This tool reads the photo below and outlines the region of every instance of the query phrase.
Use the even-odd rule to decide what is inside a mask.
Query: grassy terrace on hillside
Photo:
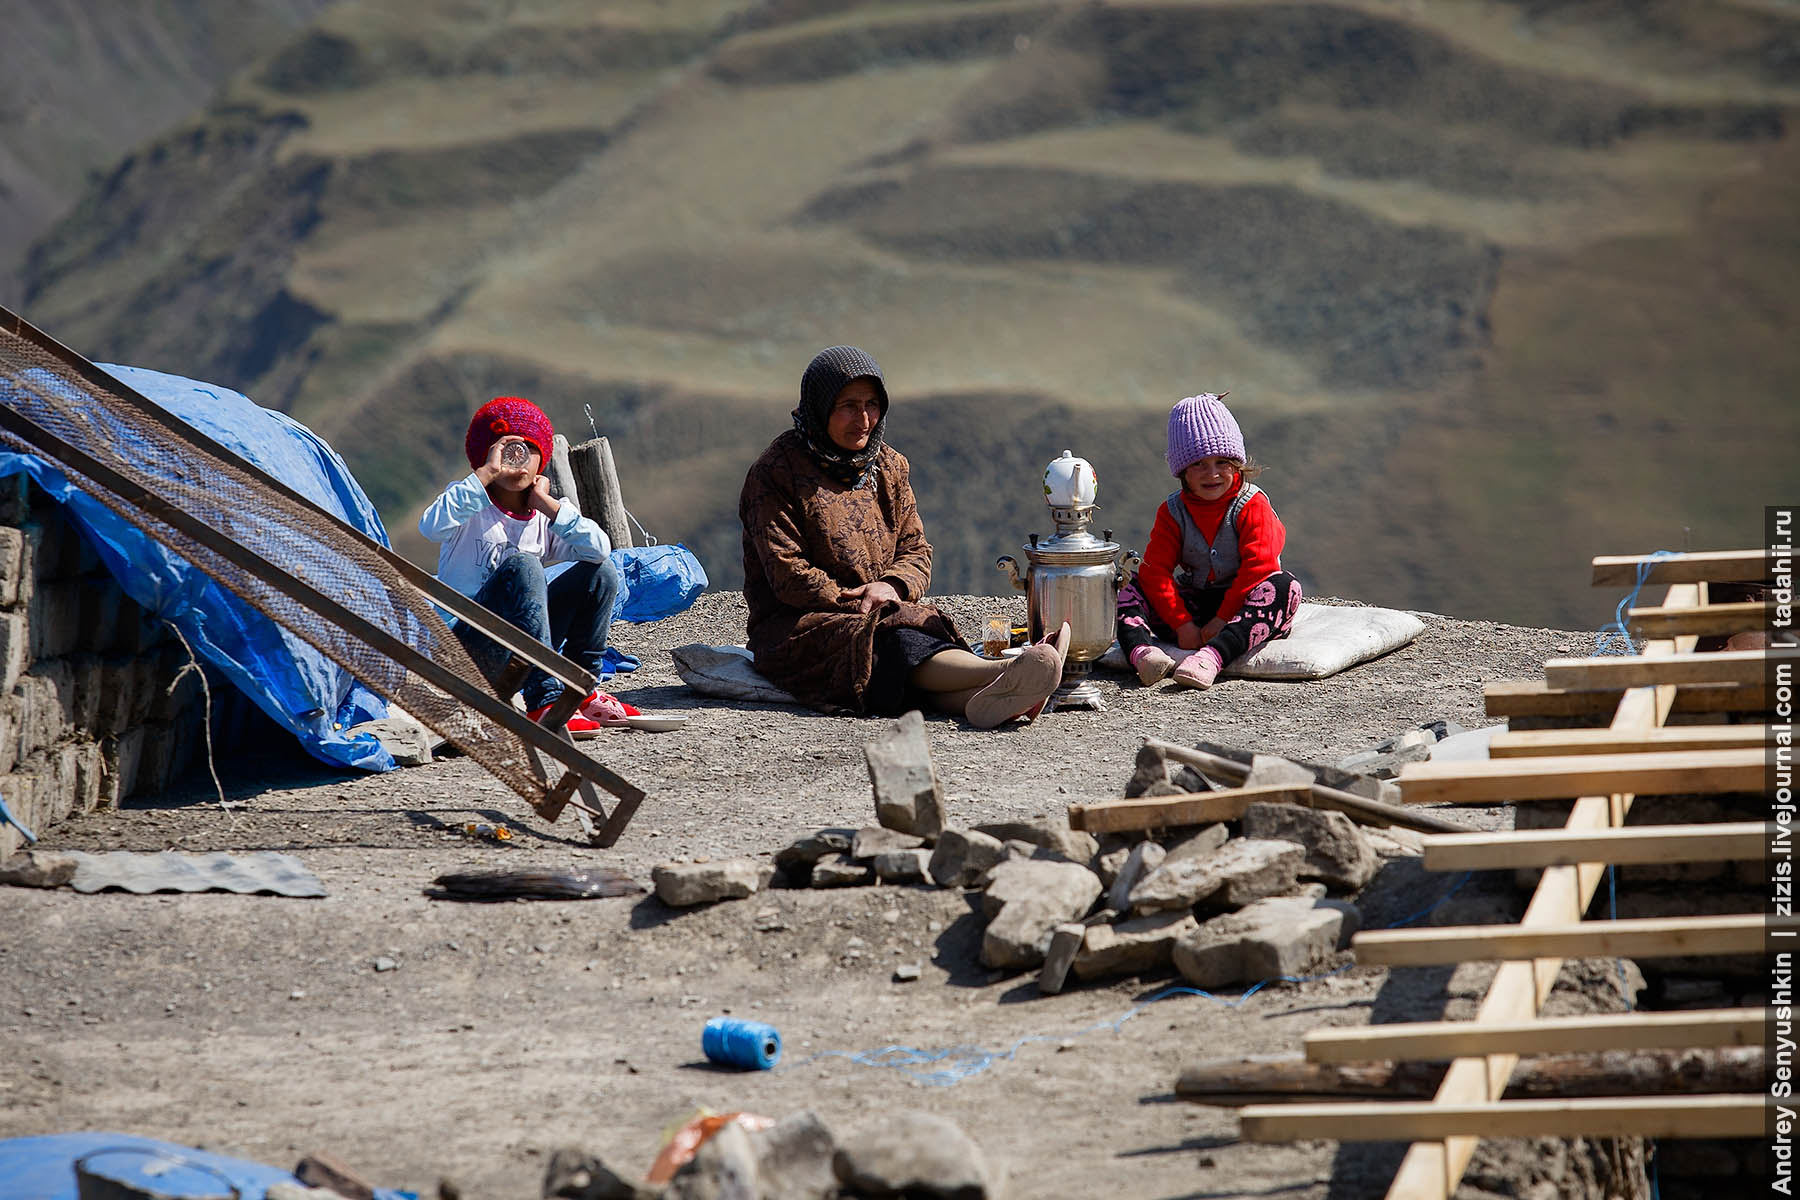
[[[214,110],[121,165],[37,251],[28,315],[89,354],[214,379],[293,412],[341,448],[410,553],[415,513],[461,467],[461,420],[487,394],[533,394],[573,438],[587,436],[586,405],[617,445],[628,502],[650,529],[695,547],[720,585],[737,583],[736,497],[745,466],[786,421],[800,367],[823,344],[854,341],[876,353],[893,381],[893,442],[911,458],[944,592],[991,590],[993,558],[1045,526],[1035,482],[1044,460],[1069,447],[1097,464],[1105,524],[1137,546],[1170,482],[1161,466],[1162,414],[1182,393],[1228,389],[1291,536],[1288,562],[1314,590],[1399,605],[1563,624],[1593,624],[1614,598],[1567,601],[1569,576],[1589,554],[1748,541],[1760,535],[1760,507],[1792,480],[1778,456],[1796,440],[1792,219],[1800,173],[1788,127],[1797,84],[1779,53],[1800,23],[1759,3],[1586,5],[1540,11],[1505,0],[1415,6],[1397,3],[854,4],[535,4],[523,10],[443,2],[406,11],[351,1],[242,77]]]

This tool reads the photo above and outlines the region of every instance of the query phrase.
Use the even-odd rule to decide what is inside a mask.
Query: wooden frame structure
[[[490,689],[447,667],[359,612],[353,603],[231,538],[152,486],[63,437],[11,403],[0,403],[0,431],[98,486],[93,497],[153,539],[162,528],[215,556],[193,564],[295,635],[355,674],[358,667],[313,632],[286,624],[267,602],[271,594],[335,627],[364,652],[390,661],[513,738],[529,766],[531,786],[501,775],[546,820],[555,821],[565,807],[573,807],[590,843],[613,846],[644,798],[644,792],[576,748],[563,723],[597,682],[590,672],[444,584],[192,426],[180,420],[12,312],[0,306],[0,333],[17,339],[36,359],[123,407],[115,415],[191,452],[196,469],[218,468],[269,494],[270,502],[304,513],[321,539],[373,564],[410,594],[408,603],[443,609],[501,646],[511,657]],[[517,712],[506,699],[535,667],[566,684],[542,725]],[[223,567],[227,566],[256,581],[263,595],[242,589]],[[618,797],[610,815],[604,808],[595,784]],[[563,768],[552,780],[545,758]],[[438,727],[437,731],[456,744],[456,731]]]
[[[1684,695],[1704,695],[1689,711],[1732,711],[1762,707],[1762,677],[1732,655],[1694,654],[1699,635],[1742,631],[1764,606],[1706,606],[1706,583],[1761,580],[1768,572],[1762,550],[1651,557],[1596,558],[1595,585],[1669,584],[1662,605],[1633,611],[1656,633],[1637,657],[1552,664],[1563,685],[1489,685],[1488,712],[1499,707],[1575,714],[1615,705],[1607,729],[1539,731],[1500,735],[1489,762],[1411,765],[1399,777],[1404,801],[1478,803],[1545,797],[1576,797],[1562,830],[1427,836],[1424,865],[1433,870],[1543,868],[1534,894],[1518,926],[1368,932],[1352,940],[1359,961],[1397,965],[1503,959],[1473,1020],[1316,1031],[1305,1039],[1306,1057],[1315,1063],[1432,1058],[1451,1060],[1432,1102],[1249,1105],[1239,1113],[1245,1140],[1412,1140],[1387,1200],[1446,1200],[1456,1191],[1480,1136],[1748,1137],[1765,1130],[1766,1097],[1742,1094],[1502,1101],[1521,1055],[1572,1051],[1735,1046],[1761,1042],[1763,1011],[1632,1013],[1557,1019],[1538,1016],[1567,955],[1761,953],[1765,914],[1591,922],[1582,919],[1608,864],[1750,860],[1763,855],[1767,828],[1763,823],[1621,828],[1637,792],[1762,791],[1766,726],[1663,728]]]

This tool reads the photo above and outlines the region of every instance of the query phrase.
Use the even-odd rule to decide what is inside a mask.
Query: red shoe
[[[581,739],[598,737],[602,729],[602,724],[582,715],[579,705],[577,711],[570,716],[565,727],[570,735],[576,739]],[[555,700],[548,704],[527,712],[528,719],[540,723],[554,705]]]

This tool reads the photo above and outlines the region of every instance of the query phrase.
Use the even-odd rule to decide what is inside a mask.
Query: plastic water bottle
[[[716,1017],[707,1021],[703,1029],[702,1048],[707,1059],[712,1062],[749,1069],[768,1070],[778,1062],[781,1054],[781,1034],[772,1026],[764,1023],[725,1017]]]

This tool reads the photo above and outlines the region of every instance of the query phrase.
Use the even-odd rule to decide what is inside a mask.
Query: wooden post
[[[595,521],[607,534],[614,548],[631,548],[634,544],[608,438],[598,437],[573,447],[569,455],[578,503],[583,514]]]
[[[544,474],[549,477],[551,493],[556,499],[572,498],[580,505],[569,458],[569,444],[563,435],[557,434],[553,436],[551,460],[544,465]]]

